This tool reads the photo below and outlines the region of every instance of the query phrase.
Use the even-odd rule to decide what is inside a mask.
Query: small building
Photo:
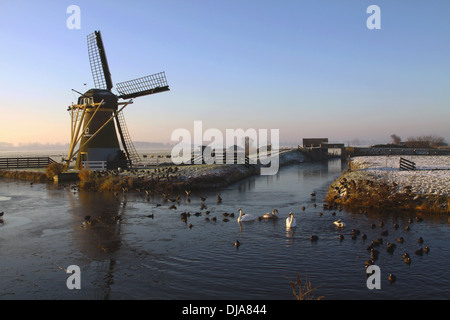
[[[344,144],[328,144],[328,138],[303,138],[303,147],[309,151],[307,151],[311,159],[316,160],[321,160],[326,159],[332,157],[342,157],[343,153]]]
[[[303,141],[303,147],[307,148],[308,147],[320,147],[325,144],[328,144],[328,138],[304,138]]]

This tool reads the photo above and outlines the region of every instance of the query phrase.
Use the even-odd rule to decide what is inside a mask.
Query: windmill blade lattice
[[[111,78],[102,41],[100,31],[95,32],[87,36],[87,42],[89,59],[93,78],[94,82],[95,88],[100,89],[104,89],[111,90],[112,86]]]
[[[166,79],[165,72],[161,72],[155,74],[140,78],[119,83],[116,84],[117,90],[120,93],[119,98],[126,99],[142,96],[170,90]]]

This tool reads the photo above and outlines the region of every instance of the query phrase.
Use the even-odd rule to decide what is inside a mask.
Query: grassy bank
[[[241,165],[198,165],[196,166],[167,166],[153,169],[131,170],[120,173],[116,171],[100,172],[85,170],[79,171],[80,185],[81,190],[98,191],[106,191],[121,192],[125,190],[133,191],[136,190],[140,191],[163,192],[168,193],[189,190],[212,188],[222,187],[257,173],[258,168],[248,167]]]
[[[167,165],[149,169],[134,169],[123,172],[112,171],[104,172],[97,172],[85,170],[80,171],[79,175],[80,179],[80,188],[84,190],[95,191],[107,191],[120,192],[124,190],[134,190],[170,193],[188,190],[219,188],[224,187],[243,179],[251,176],[260,174],[260,165],[247,166],[242,164],[202,164],[200,165]],[[279,158],[279,167],[305,161],[302,153],[296,149],[280,152]]]
[[[0,170],[0,177],[12,179],[24,180],[26,181],[44,183],[50,181],[47,176],[45,171],[32,171],[12,170]]]

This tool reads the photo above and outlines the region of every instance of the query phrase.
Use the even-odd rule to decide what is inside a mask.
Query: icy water
[[[0,212],[4,211],[3,222],[0,226],[0,299],[216,299],[227,300],[248,299],[293,300],[290,282],[296,280],[296,273],[311,282],[317,296],[322,296],[326,299],[450,299],[450,280],[448,276],[450,261],[449,234],[450,226],[446,216],[423,215],[423,222],[417,222],[414,214],[373,212],[365,214],[334,210],[322,210],[322,200],[330,183],[342,173],[341,160],[333,160],[326,163],[304,163],[282,168],[278,175],[253,177],[221,190],[191,194],[190,204],[183,193],[176,209],[168,209],[172,202],[163,202],[160,196],[152,196],[147,200],[145,194],[128,194],[117,199],[108,194],[77,192],[61,186],[38,184],[4,179],[0,180]],[[381,271],[381,290],[369,290],[366,285],[365,262],[371,256],[366,249],[372,240],[383,237],[377,264]],[[240,225],[236,222],[239,207],[245,212],[260,215],[278,208],[280,218],[276,221],[257,221]],[[65,284],[69,274],[64,270],[72,264],[81,268],[81,290],[69,290]],[[294,230],[286,230],[285,219],[291,210],[296,214],[297,226]],[[357,229],[366,234],[368,239],[351,239],[351,229]],[[331,223],[339,218],[346,222],[346,227],[340,231]],[[430,253],[417,256],[414,251],[426,245],[430,247]],[[98,221],[90,226],[82,225],[87,214]],[[385,251],[388,240],[398,246],[392,254]],[[402,255],[407,251],[413,260],[409,266],[403,262]],[[180,213],[186,211],[192,213],[185,224],[180,218]],[[224,221],[223,212],[236,214],[228,222]],[[398,280],[391,284],[388,280],[389,273],[395,274]],[[201,210],[201,196],[206,196],[206,209]],[[206,220],[205,210],[210,211],[209,218],[216,217],[217,221]],[[318,242],[310,242],[310,234],[319,236]],[[396,241],[398,236],[405,238],[403,245]],[[315,202],[310,195],[313,190],[317,193]],[[420,236],[424,239],[423,245],[416,242]],[[216,200],[219,193],[223,200],[220,204]],[[340,233],[344,234],[344,241],[337,239]],[[398,231],[393,228],[394,222],[400,225]],[[240,241],[240,247],[235,247],[235,240]],[[410,231],[403,230],[406,225],[410,225]],[[379,235],[387,229],[388,236]],[[382,219],[385,227],[378,227]]]

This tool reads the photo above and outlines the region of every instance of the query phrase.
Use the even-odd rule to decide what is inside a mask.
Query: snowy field
[[[415,163],[416,167],[416,171],[399,171],[399,164],[400,156],[363,156],[361,157],[356,157],[352,159],[352,169],[357,168],[361,173],[366,172],[372,177],[378,180],[383,179],[388,183],[397,183],[400,188],[407,186],[411,186],[412,192],[424,195],[438,195],[449,196],[450,192],[450,156],[405,156],[404,158]]]

